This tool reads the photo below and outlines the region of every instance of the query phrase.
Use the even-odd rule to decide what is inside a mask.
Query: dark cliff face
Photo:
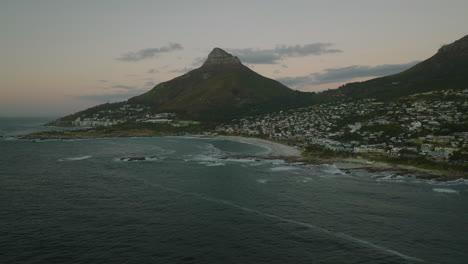
[[[236,57],[219,48],[215,48],[208,56],[202,66],[172,80],[158,84],[149,92],[133,98],[128,102],[150,105],[155,112],[175,112],[188,118],[215,120],[223,120],[237,117],[247,114],[253,114],[295,107],[304,106],[310,98],[310,94],[295,91],[274,80],[261,76],[247,67]]]

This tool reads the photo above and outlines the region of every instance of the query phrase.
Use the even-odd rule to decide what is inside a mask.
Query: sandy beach
[[[266,156],[271,157],[301,157],[301,152],[298,148],[278,143],[262,139],[256,138],[245,137],[235,136],[215,136],[218,138],[227,139],[246,143],[258,145],[270,149]]]
[[[443,180],[456,179],[464,176],[460,172],[452,171],[439,171],[427,169],[424,169],[412,166],[391,164],[389,163],[372,161],[364,158],[336,158],[320,159],[306,157],[302,155],[302,152],[299,148],[258,138],[234,136],[216,136],[216,138],[222,138],[262,146],[268,148],[269,152],[265,154],[266,157],[273,158],[283,158],[287,160],[307,162],[315,164],[329,164],[334,165],[338,168],[344,170],[362,169],[373,170],[395,170],[410,173],[421,173],[428,176],[433,175],[428,178],[439,178]]]
[[[433,170],[420,168],[412,166],[386,163],[373,161],[365,158],[357,157],[336,157],[324,158],[320,156],[303,156],[300,148],[259,138],[235,136],[219,136],[191,135],[195,137],[206,138],[217,138],[231,140],[265,147],[268,151],[260,155],[265,158],[273,158],[284,159],[293,162],[303,162],[311,164],[329,164],[334,165],[338,168],[344,170],[360,169],[377,170],[396,170],[408,173],[422,173],[428,178],[436,178],[440,180],[451,180],[466,177],[466,172],[449,170]],[[19,138],[28,139],[76,139],[89,138],[112,137],[142,137],[163,136],[165,135],[155,135],[147,130],[139,133],[116,134],[107,134],[91,133],[75,134],[77,133],[53,134],[52,135],[42,132],[30,134]]]

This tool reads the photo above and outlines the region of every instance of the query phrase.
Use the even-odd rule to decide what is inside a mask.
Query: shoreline
[[[211,136],[207,137],[203,136],[201,137],[210,138],[225,139],[239,142],[244,143],[251,144],[262,147],[266,148],[270,151],[264,155],[265,157],[272,158],[287,158],[302,157],[302,151],[296,147],[291,146],[263,139],[250,137],[232,136]]]
[[[315,165],[326,164],[333,165],[342,170],[347,170],[364,169],[370,171],[396,171],[403,174],[423,174],[417,178],[426,179],[431,179],[441,181],[449,181],[459,179],[467,178],[466,173],[462,171],[448,170],[434,170],[421,168],[409,165],[404,165],[388,163],[383,161],[373,161],[369,159],[357,157],[337,157],[325,158],[317,156],[304,156],[299,148],[270,140],[253,137],[232,136],[218,135],[205,135],[195,134],[177,135],[148,133],[148,131],[139,131],[140,133],[133,134],[127,133],[104,135],[101,133],[86,133],[79,135],[76,133],[66,133],[59,136],[55,135],[51,135],[46,132],[47,136],[42,132],[15,137],[19,139],[34,140],[40,140],[57,139],[62,140],[85,139],[110,138],[143,137],[185,136],[191,136],[201,138],[214,138],[231,140],[248,144],[253,144],[268,149],[268,152],[261,156],[267,159],[282,159],[288,162],[302,162]]]
[[[407,174],[424,174],[416,176],[419,178],[431,180],[447,181],[466,178],[466,172],[465,174],[461,171],[455,171],[447,170],[443,171],[420,168],[414,166],[393,164],[381,161],[374,161],[369,159],[353,157],[331,158],[322,158],[310,157],[302,155],[302,151],[296,147],[290,146],[285,144],[258,138],[235,136],[212,136],[209,138],[220,138],[258,145],[264,147],[269,148],[271,151],[263,157],[270,159],[282,159],[291,162],[303,162],[316,165],[327,164],[336,166],[338,169],[346,171],[360,169],[371,171],[396,171],[404,175]]]

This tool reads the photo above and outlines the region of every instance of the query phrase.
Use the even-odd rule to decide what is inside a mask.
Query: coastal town
[[[273,140],[292,143],[302,147],[307,147],[339,153],[351,153],[368,156],[385,157],[423,157],[429,160],[441,162],[453,161],[466,162],[463,158],[468,155],[468,89],[460,91],[445,90],[416,94],[397,101],[385,102],[368,99],[357,101],[343,101],[317,105],[309,107],[235,120],[227,124],[221,125],[216,128],[216,133],[261,137]]]
[[[302,108],[242,118],[220,123],[216,126],[202,131],[206,135],[232,135],[256,137],[298,146],[304,149],[335,154],[359,155],[368,157],[387,158],[422,158],[431,162],[461,164],[466,164],[468,157],[468,89],[463,90],[442,90],[416,94],[387,102],[370,99],[334,101]],[[175,113],[152,113],[147,105],[122,104],[112,109],[104,109],[79,116],[71,122],[73,126],[90,127],[110,127],[131,122],[155,126],[159,125],[158,129],[166,129],[170,127],[177,129],[177,133],[200,131],[200,121],[180,120]]]
[[[102,126],[106,127],[116,125],[136,118],[149,109],[147,106],[141,105],[137,105],[125,104],[113,109],[105,109],[93,112],[89,114],[83,114],[79,116],[74,120],[70,123],[74,126],[81,127],[98,127]]]
[[[178,120],[176,113],[151,113],[148,106],[143,105],[125,104],[117,108],[101,110],[87,114],[83,114],[79,116],[71,122],[71,125],[77,127],[109,127],[130,121],[134,121],[138,123],[167,124],[173,127],[183,127],[200,124],[198,121],[186,120]]]

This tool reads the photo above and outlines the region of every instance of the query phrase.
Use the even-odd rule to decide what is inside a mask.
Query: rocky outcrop
[[[214,48],[209,54],[206,61],[204,63],[202,67],[205,66],[214,66],[228,64],[241,64],[241,61],[235,56],[234,56],[219,48]]]

